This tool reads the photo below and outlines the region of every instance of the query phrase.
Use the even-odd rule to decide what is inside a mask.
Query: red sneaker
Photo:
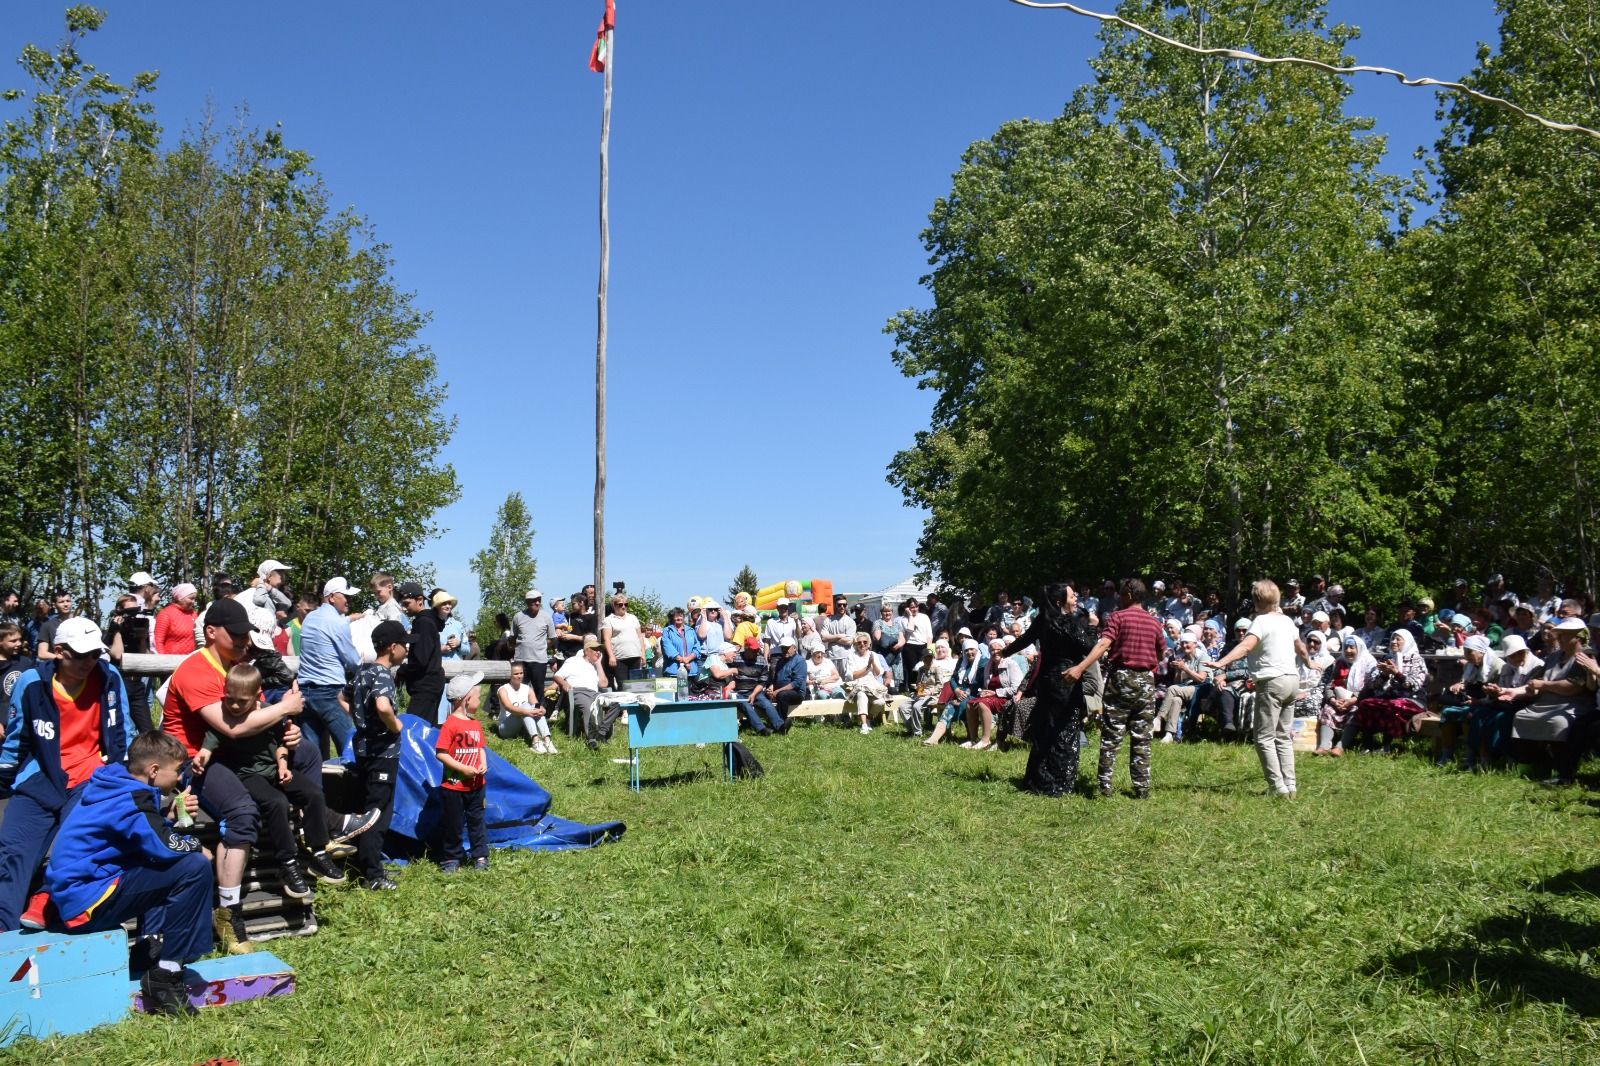
[[[41,891],[31,897],[26,908],[19,918],[21,928],[38,931],[48,928],[50,919],[54,914],[54,908],[48,893]]]

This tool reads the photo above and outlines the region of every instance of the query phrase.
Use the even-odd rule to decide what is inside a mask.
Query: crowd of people
[[[150,573],[132,574],[103,628],[78,612],[69,593],[39,599],[25,620],[15,592],[0,591],[0,678],[5,712],[0,745],[0,928],[107,929],[136,918],[146,952],[145,997],[156,1010],[186,1012],[180,967],[213,949],[248,950],[240,900],[252,850],[276,861],[286,896],[310,898],[311,882],[342,883],[349,863],[365,889],[394,890],[381,854],[398,774],[402,709],[438,727],[444,871],[487,868],[485,731],[479,720],[482,673],[466,669],[446,681],[445,661],[483,657],[510,661],[510,680],[491,689],[489,721],[502,738],[523,737],[537,754],[557,754],[552,720],[569,713],[591,749],[607,741],[628,703],[624,687],[685,700],[732,700],[754,734],[787,734],[803,705],[871,734],[876,717],[933,747],[963,727],[961,748],[979,752],[1027,742],[1026,789],[1056,797],[1077,790],[1080,745],[1097,729],[1100,749],[1091,796],[1108,796],[1125,737],[1134,797],[1150,795],[1152,744],[1251,736],[1271,795],[1296,797],[1294,722],[1316,721],[1316,756],[1398,748],[1431,703],[1439,716],[1438,762],[1478,770],[1546,759],[1557,784],[1570,783],[1595,739],[1599,617],[1587,599],[1561,597],[1551,582],[1521,599],[1496,574],[1478,596],[1459,581],[1441,605],[1421,596],[1387,619],[1376,604],[1348,607],[1338,583],[1258,580],[1232,620],[1217,593],[1195,594],[1178,581],[1054,582],[1033,599],[949,600],[936,595],[874,605],[778,603],[759,612],[747,592],[670,607],[659,624],[639,619],[620,585],[603,607],[592,585],[547,604],[538,588],[527,589],[522,610],[498,617],[500,637],[484,650],[457,617],[450,593],[378,572],[367,583],[370,605],[356,609],[361,591],[340,576],[322,583],[320,596],[288,594],[285,562],[268,558],[249,581],[214,578],[205,610],[192,583],[162,591]],[[362,800],[356,813],[330,812],[323,791],[323,759],[346,753]],[[118,668],[129,653],[182,657],[165,681]],[[204,848],[190,827],[201,810],[220,827],[214,847]],[[1441,657],[1459,658],[1460,680],[1436,687],[1429,680]]]

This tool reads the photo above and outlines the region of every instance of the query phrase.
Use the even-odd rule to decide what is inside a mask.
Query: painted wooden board
[[[0,934],[0,1048],[25,1035],[41,1039],[48,1036],[81,1033],[100,1025],[116,1022],[127,1014],[128,940],[122,929],[81,934],[16,931]]]
[[[185,968],[184,979],[190,1003],[198,1009],[290,994],[295,991],[295,978],[293,969],[270,952],[259,951],[246,955],[227,956],[199,961]],[[138,980],[131,981],[131,998],[134,1011],[145,1012]]]
[[[641,749],[670,746],[727,744],[738,740],[738,713],[736,701],[719,700],[675,703],[660,703],[654,708],[636,707],[628,718],[628,733],[631,787],[637,792],[641,786]],[[733,775],[731,748],[725,757],[730,781]]]

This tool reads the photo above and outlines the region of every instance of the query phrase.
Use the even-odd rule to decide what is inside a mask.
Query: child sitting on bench
[[[209,729],[195,761],[197,770],[213,761],[232,769],[259,809],[261,831],[280,864],[283,891],[288,897],[304,900],[313,895],[298,862],[299,851],[290,817],[291,807],[302,812],[302,832],[307,846],[313,854],[310,869],[314,876],[334,883],[342,879],[342,873],[324,853],[329,841],[325,798],[320,786],[292,771],[281,725],[245,737],[227,738]],[[226,689],[221,704],[222,713],[230,726],[247,718],[259,707],[261,672],[249,662],[232,666],[226,675]]]
[[[142,992],[149,1011],[171,1014],[194,1014],[182,978],[182,966],[212,951],[212,867],[198,839],[171,827],[162,817],[164,798],[175,790],[188,752],[178,740],[162,732],[147,732],[130,742],[126,762],[98,767],[85,784],[81,801],[66,817],[55,839],[44,882],[52,904],[71,932],[93,932],[114,929],[130,918],[138,919],[140,935],[158,945],[158,960],[142,977]]]

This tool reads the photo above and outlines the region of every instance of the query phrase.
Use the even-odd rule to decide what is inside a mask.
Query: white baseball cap
[[[795,638],[791,635],[786,635],[779,641],[779,647],[788,648],[796,647],[796,643]]]
[[[484,676],[481,671],[469,674],[459,674],[449,680],[446,690],[446,697],[452,704],[464,698],[481,684]]]
[[[790,600],[786,597],[781,597],[776,600],[775,607],[783,607],[790,606]]]
[[[277,571],[287,571],[293,569],[286,564],[276,559],[270,558],[261,563],[258,567],[257,571],[258,577],[265,579],[271,573]]]
[[[324,597],[336,594],[348,596],[358,595],[359,591],[348,583],[343,576],[329,579],[323,587],[322,593]]]
[[[101,629],[91,619],[80,617],[72,617],[62,621],[57,628],[54,638],[55,645],[64,645],[80,655],[105,651]]]
[[[524,598],[525,601],[543,598],[542,593],[538,588],[529,588],[526,592]]]
[[[153,585],[157,584],[155,578],[147,572],[139,571],[130,576],[128,580],[128,586],[131,588],[139,588],[148,585]]]

